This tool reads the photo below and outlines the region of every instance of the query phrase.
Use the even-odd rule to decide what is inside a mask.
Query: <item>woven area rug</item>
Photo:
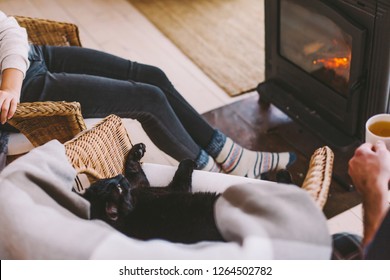
[[[264,81],[264,0],[258,0],[148,0],[128,0],[141,12],[208,76],[230,95],[233,96],[253,90],[259,82]]]

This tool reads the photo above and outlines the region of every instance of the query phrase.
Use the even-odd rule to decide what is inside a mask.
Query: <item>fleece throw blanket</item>
[[[212,189],[214,184],[222,193],[215,206],[215,214],[218,227],[228,242],[202,242],[192,245],[174,244],[163,240],[141,241],[126,237],[101,221],[89,221],[89,203],[71,190],[76,174],[66,157],[63,145],[53,140],[11,163],[0,174],[0,259],[7,259],[329,259],[331,251],[331,242],[326,225],[326,219],[304,191],[292,186],[199,171],[194,173],[194,191]],[[153,176],[160,168],[156,166],[145,166],[147,175],[153,184]],[[175,167],[162,167],[162,174],[173,174]]]

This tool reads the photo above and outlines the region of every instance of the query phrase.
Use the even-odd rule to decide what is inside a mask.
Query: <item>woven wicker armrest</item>
[[[309,168],[304,181],[302,185],[302,189],[306,190],[311,195],[318,206],[323,209],[328,197],[329,189],[331,183],[334,157],[334,153],[329,147],[325,146],[324,147],[318,148],[313,154],[310,161]]]
[[[62,143],[66,142],[82,131],[86,129],[86,126],[83,118],[81,114],[80,104],[76,102],[36,102],[26,103],[28,102],[18,104],[15,114],[8,122],[8,123],[16,128],[27,137],[34,146],[40,146],[51,140],[56,139]]]
[[[69,160],[76,170],[78,174],[82,173],[87,175],[90,182],[100,179],[112,177],[124,172],[125,163],[127,155],[132,146],[130,139],[124,126],[121,119],[115,115],[110,115],[97,124],[92,128],[81,133],[71,140],[65,143],[65,149]]]
[[[81,46],[81,42],[79,36],[79,31],[77,25],[71,23],[54,21],[45,19],[34,18],[22,16],[14,16],[18,22],[20,26],[26,28],[28,36],[30,43],[38,45],[66,46]]]

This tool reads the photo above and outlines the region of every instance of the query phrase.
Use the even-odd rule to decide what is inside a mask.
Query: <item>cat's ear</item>
[[[87,188],[85,190],[82,196],[87,199],[90,199],[102,194],[109,184],[108,181],[110,179],[102,179],[94,182]]]
[[[137,187],[135,186],[129,182],[128,177],[127,179],[124,175],[120,182],[120,184],[121,188],[127,191],[128,192],[129,192],[133,189]]]

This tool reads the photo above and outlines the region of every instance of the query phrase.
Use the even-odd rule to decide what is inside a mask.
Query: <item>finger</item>
[[[366,142],[367,143],[363,143],[360,147],[360,148],[365,149],[372,150],[372,149],[374,145],[370,143]]]
[[[376,151],[387,150],[386,146],[384,142],[380,140],[378,140],[373,147],[373,150]]]
[[[15,113],[17,106],[17,101],[14,99],[12,99],[12,100],[9,107],[9,111],[7,116],[7,120],[11,119]]]
[[[3,125],[7,120],[7,117],[9,110],[10,101],[6,99],[7,100],[4,100],[1,107],[1,111],[0,120]]]
[[[373,145],[370,143],[364,143],[358,147],[355,151],[355,156],[361,155],[365,153],[368,153],[373,151]]]

